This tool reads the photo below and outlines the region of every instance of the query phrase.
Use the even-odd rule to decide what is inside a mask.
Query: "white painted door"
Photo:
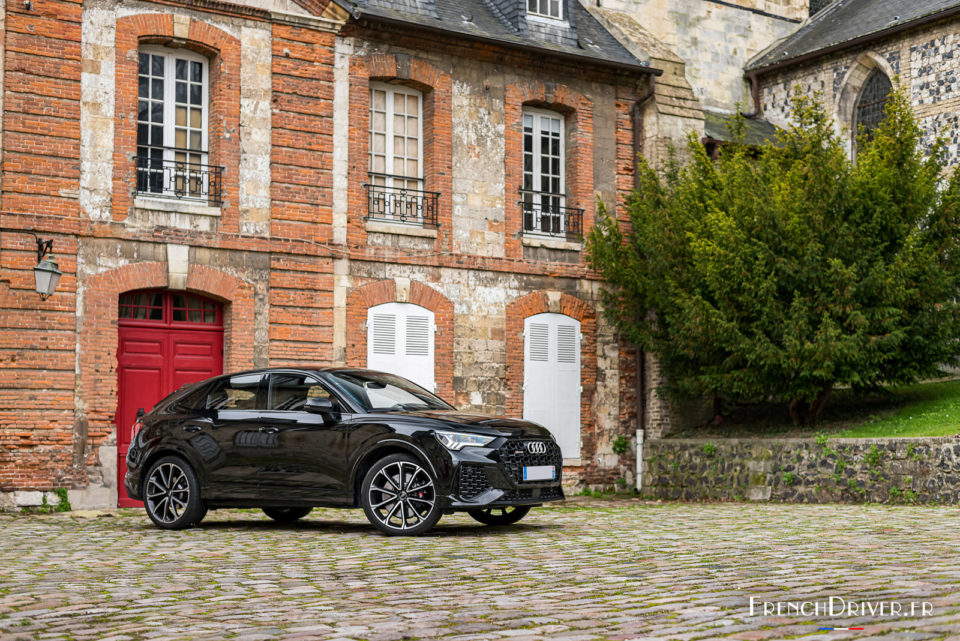
[[[576,458],[580,456],[581,429],[580,416],[581,377],[580,372],[580,323],[571,317],[559,314],[544,313],[529,317],[524,322],[524,419],[538,423],[548,428],[553,434],[561,448],[564,458]]]
[[[435,368],[434,351],[435,319],[432,311],[416,305],[405,303],[387,303],[369,308],[367,321],[368,337],[367,368],[395,374],[408,379],[430,391],[435,391],[434,372]]]

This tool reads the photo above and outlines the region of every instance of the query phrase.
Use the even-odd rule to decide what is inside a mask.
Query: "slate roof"
[[[744,123],[744,143],[751,146],[759,146],[766,142],[776,142],[777,129],[773,124],[762,118],[745,118]],[[730,141],[734,139],[729,130],[730,119],[734,116],[728,113],[704,109],[704,137],[719,141]]]
[[[760,54],[748,63],[747,70],[758,70],[792,60],[825,49],[903,27],[913,22],[926,19],[936,19],[940,14],[960,6],[960,0],[835,0],[792,34],[770,49]]]
[[[372,20],[406,24],[435,31],[440,31],[501,45],[539,51],[546,55],[581,58],[586,62],[647,72],[660,72],[651,68],[648,61],[640,60],[631,53],[612,35],[576,0],[567,3],[571,8],[567,28],[542,29],[542,20],[528,29],[522,20],[514,22],[491,0],[337,0],[340,5],[346,7],[357,19],[366,17]]]

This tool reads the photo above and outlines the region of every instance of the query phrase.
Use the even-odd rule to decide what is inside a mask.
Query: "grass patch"
[[[960,380],[945,380],[892,388],[876,393],[857,395],[848,390],[836,390],[816,425],[808,427],[792,425],[783,404],[767,403],[731,408],[720,425],[700,427],[681,431],[671,436],[679,438],[794,437],[812,437],[819,433],[830,437],[859,438],[946,436],[960,434]]]

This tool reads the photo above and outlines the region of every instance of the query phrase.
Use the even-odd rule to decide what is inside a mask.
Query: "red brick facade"
[[[366,365],[366,310],[384,302],[409,302],[435,314],[435,377],[438,394],[462,408],[520,416],[523,409],[523,320],[533,314],[556,310],[581,322],[582,473],[602,480],[614,473],[595,463],[612,437],[599,429],[598,413],[630,422],[629,393],[612,392],[615,407],[602,407],[597,388],[598,355],[614,349],[598,338],[593,279],[580,253],[567,249],[561,258],[525,256],[517,192],[522,180],[522,109],[525,104],[558,111],[565,117],[567,206],[584,208],[585,231],[593,222],[596,173],[600,172],[611,203],[632,179],[630,111],[639,79],[489,45],[382,32],[349,21],[339,34],[333,19],[278,19],[265,10],[226,3],[189,0],[117,5],[114,50],[107,43],[81,49],[83,14],[79,0],[34,0],[31,5],[8,3],[6,14],[0,229],[0,499],[17,490],[83,489],[108,482],[103,452],[116,445],[118,301],[123,292],[180,286],[224,304],[224,371],[270,366]],[[171,202],[171,212],[135,207],[139,48],[146,45],[186,48],[209,59],[209,164],[223,167],[224,202],[212,212],[208,202]],[[423,92],[423,189],[440,193],[437,237],[366,232],[370,81],[402,83]],[[51,240],[63,276],[54,296],[43,301],[32,291],[36,246],[30,231]],[[91,101],[112,87],[112,131],[81,132],[80,121]],[[107,192],[98,215],[86,212],[84,190],[94,183]],[[614,127],[616,150],[597,149],[594,128]],[[269,73],[268,89],[252,91],[244,82]],[[325,0],[296,0],[317,15],[328,6]],[[589,89],[599,83],[616,88],[600,101]],[[102,158],[89,140],[112,135]],[[346,97],[347,113],[335,111],[336,97]],[[350,59],[338,63],[341,42]],[[394,245],[371,241],[396,235]],[[185,284],[170,275],[184,268]]]

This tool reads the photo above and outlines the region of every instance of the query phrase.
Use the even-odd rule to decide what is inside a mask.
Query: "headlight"
[[[493,441],[496,437],[451,432],[437,431],[433,433],[439,441],[448,449],[458,451],[465,447],[482,447]]]

